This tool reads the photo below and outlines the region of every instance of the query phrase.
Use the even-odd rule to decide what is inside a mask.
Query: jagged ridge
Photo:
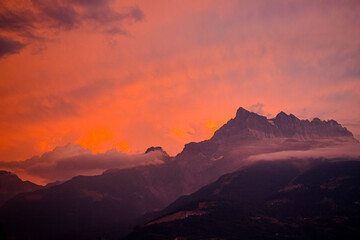
[[[252,139],[252,140],[264,138],[272,138],[281,137],[303,139],[303,140],[310,139],[342,137],[353,138],[353,134],[344,127],[343,127],[334,120],[322,121],[318,118],[314,118],[312,121],[306,120],[301,120],[292,114],[288,115],[281,111],[274,119],[268,119],[265,117],[248,111],[243,108],[238,108],[235,119],[232,119],[218,130],[214,133],[214,138],[222,138],[236,135],[239,138],[248,140]]]
[[[186,144],[184,150],[175,157],[170,159],[162,164],[145,166],[108,172],[98,176],[88,176],[76,177],[62,184],[32,193],[23,194],[6,203],[0,210],[0,217],[8,222],[8,231],[20,237],[42,239],[65,238],[88,239],[92,236],[119,237],[133,227],[134,221],[147,212],[162,208],[182,195],[192,193],[207,184],[214,181],[222,175],[233,171],[246,164],[245,158],[254,154],[275,152],[292,149],[311,149],[324,139],[335,141],[339,138],[345,138],[351,141],[356,141],[349,132],[334,121],[323,122],[316,119],[310,122],[305,120],[298,120],[295,116],[282,113],[272,120],[240,108],[235,117],[217,131],[211,139],[196,143]],[[41,222],[32,222],[37,216],[38,212],[42,213]],[[164,151],[155,146],[147,151]],[[325,147],[330,143],[325,142]],[[43,229],[53,229],[48,231]]]

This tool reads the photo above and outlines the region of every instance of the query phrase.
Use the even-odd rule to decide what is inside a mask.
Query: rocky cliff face
[[[192,192],[207,183],[216,180],[220,172],[223,174],[234,170],[246,164],[244,160],[249,156],[258,154],[294,150],[299,151],[346,144],[353,144],[359,143],[348,130],[333,120],[325,121],[315,118],[311,121],[307,120],[301,120],[292,114],[288,115],[281,111],[275,118],[270,119],[248,111],[243,108],[239,108],[236,113],[236,116],[216,131],[211,139],[196,143],[192,143],[186,144],[184,150],[175,157],[175,162],[186,170],[183,177],[184,185],[187,194]],[[203,176],[200,178],[193,176]]]
[[[239,140],[259,140],[265,138],[292,138],[304,140],[311,140],[325,138],[336,138],[338,137],[347,138],[352,141],[354,140],[352,133],[343,127],[334,120],[322,121],[318,118],[314,118],[312,121],[306,120],[301,120],[292,114],[288,115],[281,111],[274,119],[268,119],[255,113],[250,112],[242,108],[239,108],[236,113],[236,117],[220,128],[214,135],[213,139],[222,139],[231,137],[235,137]]]
[[[212,159],[218,159],[221,152],[230,153],[236,150],[236,155],[250,155],[256,153],[267,152],[271,152],[283,150],[301,150],[324,145],[334,144],[347,142],[354,143],[358,142],[353,136],[353,134],[334,120],[325,121],[315,118],[311,121],[307,120],[301,120],[292,114],[288,115],[282,111],[274,119],[268,119],[255,113],[239,108],[234,119],[230,120],[214,133],[212,138],[203,142],[186,144],[184,150],[176,158],[183,158],[194,157],[192,152],[196,152],[198,156],[200,151],[203,156]]]

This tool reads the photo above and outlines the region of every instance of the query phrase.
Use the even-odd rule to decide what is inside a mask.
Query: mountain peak
[[[275,118],[276,119],[286,119],[290,117],[290,116],[285,113],[286,112],[281,111],[280,114],[279,112]]]
[[[156,147],[152,146],[148,148],[145,152],[145,154],[146,154],[153,151],[157,151],[166,152],[161,148],[163,147],[158,146]]]
[[[289,115],[282,111],[281,112],[277,114],[277,116],[272,120],[275,120],[275,122],[280,123],[291,121],[291,122],[296,121],[300,121],[300,119],[298,119],[295,115],[291,114]]]
[[[317,117],[316,117],[310,122],[315,123],[321,123],[322,121]]]
[[[295,115],[291,114],[289,116],[293,119],[299,120]]]
[[[241,107],[237,110],[236,114],[236,118],[242,118],[251,114],[252,113],[247,110]]]
[[[236,117],[216,131],[214,135],[215,138],[227,139],[231,138],[233,143],[235,141],[258,140],[266,138],[297,138],[298,140],[326,138],[349,137],[353,140],[352,133],[333,120],[323,121],[318,118],[314,118],[311,122],[307,120],[301,120],[291,113],[289,115],[282,111],[276,115],[276,117],[272,119],[268,119],[264,116],[259,115],[240,107],[236,113]]]
[[[163,159],[163,160],[167,160],[171,158],[170,157],[167,152],[162,149],[162,147],[158,146],[156,147],[152,146],[148,148],[145,152],[145,154],[147,154],[153,152],[158,152],[162,153]]]
[[[0,175],[13,175],[13,173],[9,172],[10,171],[0,170]]]

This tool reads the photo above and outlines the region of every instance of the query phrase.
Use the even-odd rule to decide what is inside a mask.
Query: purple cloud
[[[53,150],[45,153],[41,156],[35,156],[27,160],[21,161],[0,162],[0,168],[11,171],[21,176],[23,174],[41,178],[48,182],[59,180],[66,180],[79,175],[92,175],[101,174],[103,171],[111,169],[120,169],[144,165],[155,164],[162,164],[168,157],[163,151],[152,151],[148,153],[131,155],[114,150],[110,150],[104,153],[94,154],[88,149],[83,148],[79,145],[69,144],[65,146],[57,147]]]
[[[9,54],[13,54],[18,53],[21,49],[25,47],[25,44],[22,43],[5,37],[0,36],[0,58],[4,56]]]
[[[42,0],[31,0],[32,7],[25,10],[23,5],[20,9],[7,8],[4,4],[0,5],[0,30],[11,36],[15,35],[19,38],[23,38],[28,45],[33,39],[42,40],[46,38],[44,32],[49,30],[54,31],[67,31],[86,26],[108,34],[113,34],[127,35],[128,33],[124,27],[124,23],[140,21],[144,19],[144,13],[139,7],[135,6],[121,13],[114,10],[111,5],[112,0],[100,1],[96,1],[92,0],[88,1],[78,0],[73,1],[63,0],[50,1]],[[9,38],[14,44],[6,50],[1,49],[0,57],[20,51],[26,44],[19,45],[21,43]],[[17,45],[13,46],[16,42]]]

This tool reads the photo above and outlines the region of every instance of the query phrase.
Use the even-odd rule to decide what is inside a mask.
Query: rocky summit
[[[355,140],[351,132],[336,122],[335,120],[323,121],[318,118],[314,118],[312,121],[306,120],[301,120],[292,114],[288,115],[282,111],[274,118],[270,119],[252,112],[250,112],[240,107],[237,111],[235,118],[229,121],[217,131],[215,133],[213,138],[226,138],[230,136],[245,140],[258,140],[264,138],[291,138],[305,140],[311,140],[325,138],[333,138],[335,139],[339,137],[346,138],[351,141]]]

